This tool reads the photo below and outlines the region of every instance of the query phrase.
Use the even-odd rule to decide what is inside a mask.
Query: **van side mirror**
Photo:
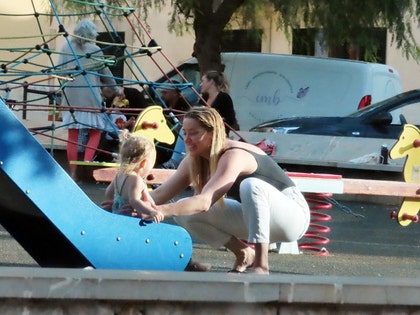
[[[377,125],[389,125],[391,124],[393,119],[392,115],[388,112],[384,112],[379,114],[372,119],[372,124]]]

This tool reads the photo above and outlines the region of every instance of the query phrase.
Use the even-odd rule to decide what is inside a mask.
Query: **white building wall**
[[[391,43],[391,36],[392,35],[388,34],[387,43],[387,58],[386,63],[398,70],[400,75],[402,79],[402,83],[403,91],[411,90],[420,88],[420,63],[419,63],[412,59],[407,60],[402,51],[396,49],[395,43]],[[413,26],[413,33],[416,40],[420,43],[420,26]]]

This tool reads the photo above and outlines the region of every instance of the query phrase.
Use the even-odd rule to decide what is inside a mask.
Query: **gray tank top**
[[[223,151],[223,153],[229,150],[236,149],[240,149],[245,151],[251,154],[255,159],[257,163],[257,169],[253,173],[248,175],[238,176],[238,177],[231,188],[228,192],[227,196],[236,200],[240,201],[239,188],[242,181],[247,178],[251,177],[260,179],[270,184],[275,187],[280,191],[281,191],[287,188],[295,186],[294,182],[290,179],[282,168],[270,157],[266,155],[259,154],[249,150],[243,148],[237,147],[230,147]]]

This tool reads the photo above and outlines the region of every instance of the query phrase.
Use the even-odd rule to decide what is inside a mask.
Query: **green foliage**
[[[331,46],[343,44],[347,44],[354,48],[363,47],[365,60],[375,61],[377,50],[379,46],[379,39],[375,36],[374,29],[380,27],[387,28],[391,36],[392,44],[401,49],[407,58],[419,59],[419,51],[418,44],[413,35],[412,25],[420,22],[420,0],[286,0],[244,0],[228,21],[221,19],[212,21],[220,23],[223,28],[229,28],[232,23],[236,23],[240,28],[260,28],[259,22],[270,15],[276,18],[278,27],[283,30],[291,40],[290,31],[297,28],[312,28],[322,30],[324,44]],[[231,0],[172,0],[171,4],[175,7],[169,27],[181,35],[183,30],[189,30],[195,19],[206,19],[208,15],[215,15],[217,4],[219,8],[225,6],[227,2],[234,2]],[[213,7],[213,11],[208,11],[209,7]],[[196,20],[196,26],[201,24]],[[166,0],[160,0],[163,4]]]
[[[95,10],[98,14],[105,9],[108,15],[116,17],[121,17],[125,14],[133,10],[137,12],[140,17],[147,18],[148,11],[153,5],[160,10],[162,1],[160,0],[107,0],[103,1],[93,0],[51,0],[51,1],[57,9],[59,7],[61,12],[65,12],[69,14],[74,13],[79,13],[79,14],[95,12]],[[44,0],[49,5],[50,0]]]
[[[367,56],[374,58],[378,43],[372,35],[366,30],[378,27],[386,27],[391,34],[393,43],[405,53],[406,57],[418,58],[418,45],[413,35],[412,28],[413,22],[419,22],[420,12],[420,0],[301,0],[273,0],[272,2],[276,11],[280,13],[279,25],[287,31],[292,28],[307,27],[322,29],[324,42],[329,45],[345,42],[349,43],[354,47],[365,47]]]
[[[170,17],[170,20],[168,24],[168,28],[170,31],[174,31],[177,36],[182,36],[186,30],[186,32],[190,32],[193,24],[194,19],[193,8],[193,0],[180,1],[178,0],[171,0],[170,2],[172,7],[174,8]],[[167,2],[164,0],[158,0],[162,5]]]
[[[236,26],[242,28],[258,29],[261,21],[273,16],[277,23],[278,28],[282,29],[290,39],[292,29],[303,28],[310,28],[322,30],[323,40],[326,45],[335,45],[346,43],[355,48],[360,47],[365,47],[365,57],[375,61],[378,41],[368,30],[373,28],[384,27],[388,29],[393,44],[404,53],[407,58],[419,59],[419,47],[413,35],[412,25],[420,22],[420,0],[253,0],[108,0],[99,2],[95,0],[53,0],[53,2],[71,12],[80,12],[80,10],[100,10],[100,2],[105,4],[107,11],[114,13],[118,17],[124,12],[115,8],[122,6],[134,8],[140,17],[147,19],[148,11],[152,8],[161,8],[169,3],[173,8],[167,28],[180,36],[187,32],[194,31],[197,38],[200,28],[206,27],[215,31]],[[215,36],[212,40],[218,40]]]

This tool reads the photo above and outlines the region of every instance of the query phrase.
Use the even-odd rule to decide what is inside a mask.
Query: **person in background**
[[[232,140],[226,137],[225,126],[220,114],[214,109],[207,106],[194,107],[185,114],[183,122],[184,138],[188,153],[172,176],[160,186],[150,193],[156,204],[155,208],[167,217],[175,216],[175,221],[191,233],[193,237],[200,239],[216,248],[222,245],[234,253],[236,259],[231,272],[243,272],[248,268],[252,268],[252,273],[269,274],[268,252],[270,243],[295,241],[302,237],[308,229],[310,221],[310,210],[305,198],[285,172],[274,160],[253,144]],[[174,203],[166,203],[191,185],[194,189],[194,196],[181,199]],[[190,264],[198,270],[205,270],[199,263]],[[248,245],[253,243],[255,250]],[[241,240],[246,238],[247,244]]]
[[[126,109],[128,108],[139,109],[143,109],[149,106],[144,96],[138,89],[129,87],[121,86],[116,87],[116,89],[112,87],[106,86],[102,88],[102,94],[105,100],[106,108],[122,108]],[[131,119],[136,119],[140,112],[141,111],[128,111],[124,110],[124,114],[126,115],[128,121]]]
[[[132,132],[137,118],[140,113],[140,110],[127,111],[128,108],[143,109],[149,106],[143,94],[135,88],[120,86],[115,87],[105,86],[101,88],[103,98],[109,119],[106,119],[106,125],[102,134],[99,146],[101,150],[97,153],[96,160],[102,162],[112,162],[114,159],[112,154],[118,152],[119,146],[118,130],[127,129]]]
[[[184,112],[188,111],[191,107],[185,99],[182,94],[180,90],[176,88],[161,88],[160,93],[161,98],[165,103],[168,109],[176,110],[172,113],[182,122]],[[159,168],[172,169],[176,169],[182,160],[185,155],[185,144],[183,138],[183,134],[182,130],[183,129],[179,130],[177,139],[174,147],[173,152],[169,160],[161,164]],[[176,84],[180,82],[175,81],[172,81],[172,83]]]
[[[135,120],[132,116],[128,121],[126,117],[118,108],[111,108],[107,110],[107,114],[110,119],[106,119],[104,134],[105,139],[110,141],[114,140],[118,137],[118,133],[122,130],[126,129],[131,130],[135,124]],[[117,130],[117,135],[116,133]]]
[[[207,105],[217,110],[226,124],[235,130],[239,130],[239,125],[237,121],[236,114],[231,97],[230,98],[228,83],[225,76],[222,72],[210,70],[206,72],[201,78],[200,88],[203,95],[203,99],[206,101]],[[166,162],[162,163],[161,168],[172,169],[176,169],[184,156],[185,155],[178,152],[185,152],[185,146],[182,139],[182,133],[180,133],[181,139],[177,140],[172,157]],[[226,134],[229,135],[230,129],[226,127]]]
[[[121,140],[121,146],[119,154],[120,167],[112,182],[110,183],[105,192],[106,199],[113,199],[112,212],[119,214],[124,214],[132,216],[141,216],[147,219],[152,219],[157,223],[163,220],[164,216],[153,208],[154,202],[148,191],[148,188],[145,179],[153,167],[156,157],[156,151],[154,145],[149,139],[139,136],[134,136],[126,128],[120,136]],[[119,212],[124,204],[129,204],[131,207],[129,213]]]
[[[100,87],[104,85],[109,85],[116,95],[118,93],[111,71],[99,60],[104,57],[101,49],[93,42],[98,35],[95,24],[89,20],[84,19],[77,23],[74,32],[75,37],[70,40],[70,46],[67,42],[62,48],[58,63],[61,70],[73,70],[82,66],[81,73],[72,76],[72,80],[67,81],[63,94],[63,105],[68,105],[71,110],[63,112],[63,125],[68,128],[67,154],[68,161],[78,160],[79,131],[86,130],[88,135],[88,139],[84,153],[84,161],[92,161],[94,157],[101,138],[102,129],[104,128],[104,114],[100,112],[102,96]],[[77,166],[70,163],[70,176],[77,181]],[[96,58],[86,58],[85,55],[91,55]],[[82,71],[88,73],[83,76]]]
[[[190,109],[190,104],[186,101],[181,92],[178,88],[174,87],[172,88],[169,87],[165,88],[161,88],[160,91],[160,96],[161,98],[164,102],[167,108],[173,110],[183,112],[179,114],[182,114]],[[179,84],[179,82],[175,81],[170,82],[174,84]]]
[[[236,114],[234,107],[233,102],[229,94],[229,89],[227,80],[225,76],[222,72],[216,71],[211,70],[206,72],[202,77],[200,86],[203,97],[207,104],[211,107],[216,109],[219,113],[223,119],[226,124],[235,130],[239,130],[239,125],[237,121]],[[229,135],[230,128],[226,128],[227,135]]]

